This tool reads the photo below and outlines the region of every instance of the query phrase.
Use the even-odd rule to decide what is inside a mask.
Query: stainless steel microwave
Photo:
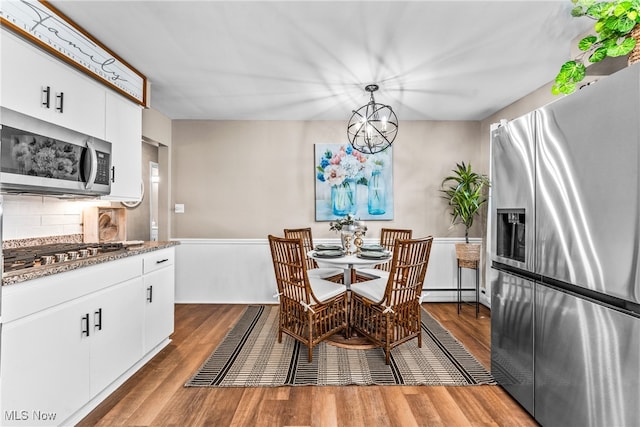
[[[109,194],[111,181],[111,143],[2,107],[0,111],[1,128],[0,133],[0,191],[4,193],[21,193],[66,196],[97,196]]]

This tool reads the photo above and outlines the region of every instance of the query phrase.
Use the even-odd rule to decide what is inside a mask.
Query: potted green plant
[[[456,164],[456,169],[452,170],[453,174],[444,178],[441,185],[441,190],[443,197],[447,200],[452,216],[452,226],[459,224],[463,224],[465,228],[465,244],[456,244],[456,252],[459,262],[462,260],[475,262],[479,261],[480,253],[480,245],[469,243],[469,230],[473,224],[475,217],[480,214],[481,207],[486,203],[486,188],[490,187],[490,182],[487,176],[473,171],[471,165],[463,162]]]
[[[571,0],[575,5],[571,13],[573,17],[588,17],[596,21],[594,28],[594,33],[583,38],[578,42],[578,47],[582,52],[575,58],[564,63],[556,77],[552,90],[552,94],[570,94],[576,90],[576,84],[583,80],[586,74],[586,68],[585,59],[592,63],[600,62],[608,57],[615,57],[629,55],[636,46],[635,32],[639,30],[635,27],[640,21],[640,0],[623,0],[607,1],[585,0]],[[630,62],[636,61],[635,54],[631,54]]]

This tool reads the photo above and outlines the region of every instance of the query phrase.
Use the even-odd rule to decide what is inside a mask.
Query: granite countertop
[[[109,252],[88,258],[81,259],[55,264],[39,266],[4,273],[2,276],[2,286],[15,284],[63,272],[124,258],[175,246],[180,243],[176,241],[148,241],[141,244],[127,247],[117,251]]]

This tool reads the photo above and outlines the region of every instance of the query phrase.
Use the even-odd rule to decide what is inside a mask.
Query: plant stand
[[[475,290],[475,304],[476,318],[478,318],[479,312],[479,280],[480,252],[481,246],[477,244],[455,244],[456,250],[458,272],[457,277],[457,313],[460,314],[461,304],[464,302],[462,298],[462,291],[466,291]],[[475,270],[475,288],[462,288],[462,269],[466,268]]]

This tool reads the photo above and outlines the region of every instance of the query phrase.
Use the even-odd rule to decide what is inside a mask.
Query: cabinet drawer
[[[164,249],[152,252],[144,256],[143,263],[143,275],[148,273],[174,264],[175,253],[173,248]]]

